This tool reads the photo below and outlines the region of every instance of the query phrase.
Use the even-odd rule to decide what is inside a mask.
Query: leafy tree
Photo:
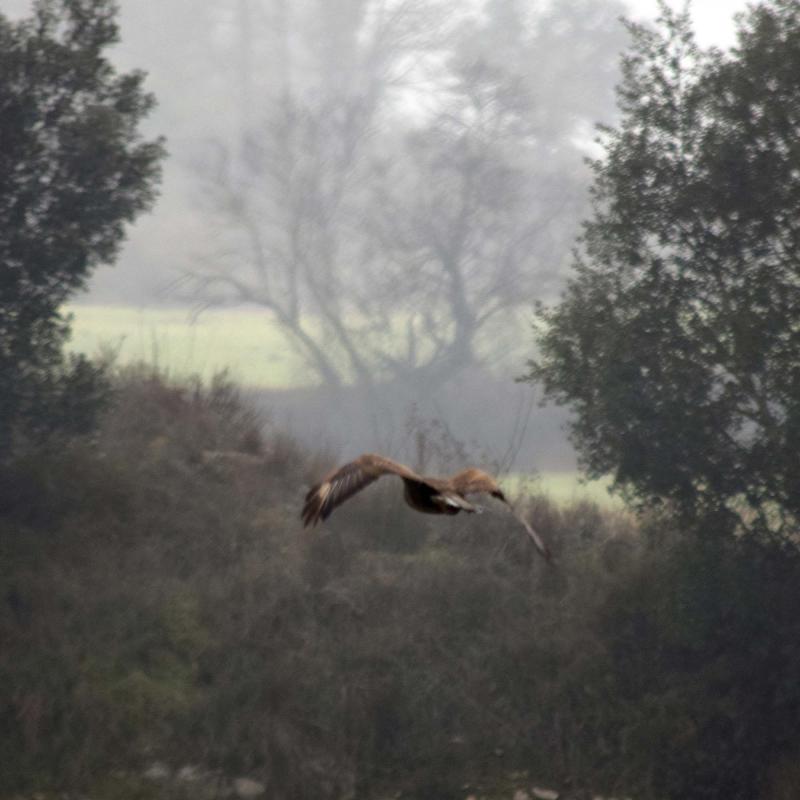
[[[690,515],[714,514],[751,528],[783,535],[796,528],[800,507],[800,201],[800,5],[790,0],[767,0],[738,19],[738,44],[728,54],[697,47],[687,14],[673,14],[662,4],[658,30],[630,24],[633,45],[623,60],[623,79],[617,91],[622,118],[619,127],[602,129],[603,156],[594,162],[593,217],[587,222],[575,263],[576,272],[558,305],[540,311],[539,351],[527,379],[543,382],[546,395],[575,409],[572,434],[590,474],[613,473],[616,483],[645,502],[665,498]]]
[[[124,225],[152,203],[163,147],[160,140],[143,141],[136,128],[153,104],[153,98],[142,90],[142,73],[117,74],[103,52],[117,40],[116,5],[109,0],[39,0],[30,18],[14,23],[0,14],[0,454],[7,451],[16,430],[46,432],[54,427],[85,428],[100,387],[100,372],[83,359],[65,360],[61,349],[70,327],[60,308],[66,299],[82,288],[94,266],[112,261],[123,237]]]

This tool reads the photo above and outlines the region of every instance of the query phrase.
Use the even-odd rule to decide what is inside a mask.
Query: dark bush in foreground
[[[526,510],[556,547],[557,567],[543,565],[511,519],[499,511],[476,518],[430,519],[408,512],[392,485],[376,485],[338,512],[323,530],[303,531],[296,515],[306,485],[325,468],[325,457],[304,452],[258,420],[223,381],[211,387],[175,386],[144,371],[118,377],[116,399],[93,440],[21,457],[3,470],[0,522],[0,794],[55,788],[108,792],[107,776],[137,776],[156,759],[174,766],[200,764],[230,776],[256,776],[276,798],[379,797],[401,790],[409,797],[440,798],[487,794],[515,772],[544,783],[650,798],[745,798],[772,773],[778,783],[798,737],[796,555],[730,542],[721,552],[695,547],[687,537],[642,538],[625,517],[586,504],[560,510],[538,497]],[[161,796],[158,786],[139,781],[118,796]]]
[[[773,796],[765,792],[770,769],[778,768],[782,760],[796,755],[800,722],[800,559],[796,548],[767,546],[748,540],[692,540],[676,535],[672,546],[659,548],[607,599],[598,617],[598,635],[607,643],[615,713],[629,741],[634,742],[622,763],[634,782],[650,775],[649,796],[709,800],[741,800]]]

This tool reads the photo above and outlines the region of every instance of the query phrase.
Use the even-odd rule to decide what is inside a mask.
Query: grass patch
[[[625,505],[619,497],[610,493],[611,479],[585,480],[578,471],[543,471],[531,476],[519,473],[513,473],[505,477],[503,482],[512,494],[544,494],[559,504],[570,505],[586,501],[622,509]]]
[[[93,356],[105,348],[111,348],[121,366],[145,361],[178,379],[197,374],[207,381],[224,369],[238,384],[255,388],[282,389],[317,385],[318,377],[297,356],[288,337],[267,311],[254,307],[209,309],[194,317],[189,308],[139,308],[122,305],[75,305],[68,308],[74,319],[69,350]],[[486,327],[477,344],[478,352],[485,354],[496,370],[513,375],[524,362],[524,353],[516,350],[522,342],[527,347],[527,320],[505,318],[504,323]],[[405,327],[405,320],[399,315],[395,321],[398,349],[402,344]],[[383,335],[389,350],[391,333]]]
[[[207,381],[224,369],[238,382],[252,387],[283,388],[314,383],[314,376],[300,363],[279,326],[265,313],[256,309],[226,309],[208,310],[193,319],[186,308],[141,308],[107,305],[80,305],[69,308],[74,317],[69,350],[94,356],[104,348],[111,348],[121,366],[145,361],[178,378],[197,374]]]

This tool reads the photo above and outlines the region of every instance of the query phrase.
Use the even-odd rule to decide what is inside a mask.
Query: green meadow
[[[141,362],[151,363],[174,378],[198,375],[207,380],[224,369],[236,383],[254,388],[281,389],[314,385],[314,375],[298,361],[280,327],[261,310],[244,308],[207,310],[193,316],[187,308],[141,308],[119,305],[75,305],[68,309],[73,317],[70,349],[90,356],[111,352],[120,365]],[[605,505],[619,505],[619,501],[608,494],[608,481],[581,481],[577,472],[540,472],[533,478],[521,475],[507,476],[505,483],[513,490],[542,491],[561,503],[588,500]]]
[[[277,389],[313,384],[313,376],[297,361],[281,329],[262,311],[246,309],[215,309],[192,315],[187,308],[141,308],[113,305],[77,305],[68,309],[73,316],[71,350],[93,355],[110,350],[120,364],[139,362],[151,363],[173,376],[199,375],[206,380],[222,370],[227,370],[232,379],[246,386]]]
[[[317,377],[298,359],[281,327],[264,310],[252,307],[210,309],[194,314],[186,307],[161,307],[139,308],[123,305],[74,305],[67,309],[73,316],[71,350],[91,355],[110,350],[120,364],[144,361],[155,364],[175,377],[193,374],[208,378],[224,368],[234,380],[246,386],[267,389],[282,389],[316,385]],[[525,353],[519,344],[528,340],[528,319],[522,315],[517,319],[506,318],[493,327],[487,326],[478,341],[477,348],[499,371],[513,373],[520,370],[525,362]],[[395,319],[398,343],[406,326],[403,318]],[[387,340],[395,334],[390,330],[385,336]]]
[[[532,476],[513,473],[505,477],[501,482],[506,490],[513,494],[542,494],[561,505],[574,505],[583,502],[592,502],[605,507],[611,506],[620,510],[625,507],[619,496],[608,493],[612,481],[608,478],[589,480],[583,479],[577,471],[541,471]]]

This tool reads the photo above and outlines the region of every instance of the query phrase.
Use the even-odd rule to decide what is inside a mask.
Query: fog
[[[26,22],[29,2],[0,2],[0,798],[416,800],[784,800],[800,796],[800,174],[800,2],[765,0],[742,16],[734,46],[732,16],[742,3],[696,2],[698,49],[687,17],[655,2],[480,0],[120,0],[118,21],[113,0],[42,0]]]
[[[587,209],[595,124],[614,123],[619,54],[628,43],[620,15],[646,21],[657,13],[656,3],[573,0],[562,3],[340,0],[335,3],[240,0],[219,3],[122,1],[115,63],[122,70],[142,69],[159,104],[142,129],[145,136],[164,135],[168,150],[159,200],[153,212],[138,219],[116,264],[98,269],[79,305],[186,309],[186,327],[221,308],[241,308],[250,327],[260,319],[283,335],[279,347],[294,364],[291,386],[262,381],[255,396],[274,418],[298,434],[349,451],[400,443],[410,417],[446,420],[454,436],[520,470],[572,470],[575,459],[561,429],[565,418],[558,409],[538,409],[534,390],[513,384],[531,355],[533,303],[555,299],[570,269],[572,247]],[[742,3],[701,2],[694,5],[700,43],[730,44],[732,14]],[[268,360],[275,354],[265,335],[265,345],[248,358]],[[109,341],[130,341],[132,332],[108,331]],[[8,10],[21,14],[30,4],[11,1]],[[248,384],[247,368],[233,373]],[[147,335],[159,339],[158,322]]]
[[[304,30],[302,2],[261,2],[191,3],[174,0],[156,4],[123,0],[120,5],[121,42],[116,49],[116,61],[122,69],[144,69],[159,105],[145,126],[147,133],[167,136],[170,154],[163,181],[160,200],[155,212],[136,221],[118,264],[97,271],[86,300],[100,302],[133,301],[143,304],[171,302],[170,286],[174,274],[189,269],[196,260],[214,256],[214,236],[210,235],[204,185],[212,165],[207,158],[216,147],[235,149],[248,130],[256,136],[276,95],[288,83],[301,94],[304,81],[313,81],[314,64],[309,64],[308,50],[325,37],[324,30]],[[577,135],[581,146],[570,155],[573,168],[591,139],[595,123],[613,121],[615,113],[611,88],[617,77],[616,58],[627,42],[618,20],[620,15],[644,22],[657,14],[656,0],[637,0],[625,3],[588,0],[583,4],[561,4],[562,14],[549,25],[569,25],[570,7],[592,9],[582,33],[591,34],[593,24],[603,28],[604,40],[596,44],[597,51],[566,69],[555,41],[549,62],[532,63],[531,53],[541,45],[533,33],[547,3],[505,3],[532,10],[526,43],[528,63],[522,66],[527,89],[533,94],[539,115],[556,118],[566,112],[575,115],[560,133],[568,141]],[[447,79],[443,62],[453,45],[454,31],[476,19],[476,2],[417,3],[420,8],[440,8],[438,52],[427,65],[418,65],[386,101],[389,111],[422,119],[442,101],[442,85]],[[700,44],[723,46],[733,44],[733,14],[745,8],[743,0],[701,0],[691,5]],[[347,4],[339,1],[329,4],[334,19]],[[30,3],[11,0],[9,7],[21,13]],[[392,123],[385,119],[374,133],[380,137]],[[498,62],[504,61],[507,54],[498,51]],[[542,33],[545,43],[553,34]]]

